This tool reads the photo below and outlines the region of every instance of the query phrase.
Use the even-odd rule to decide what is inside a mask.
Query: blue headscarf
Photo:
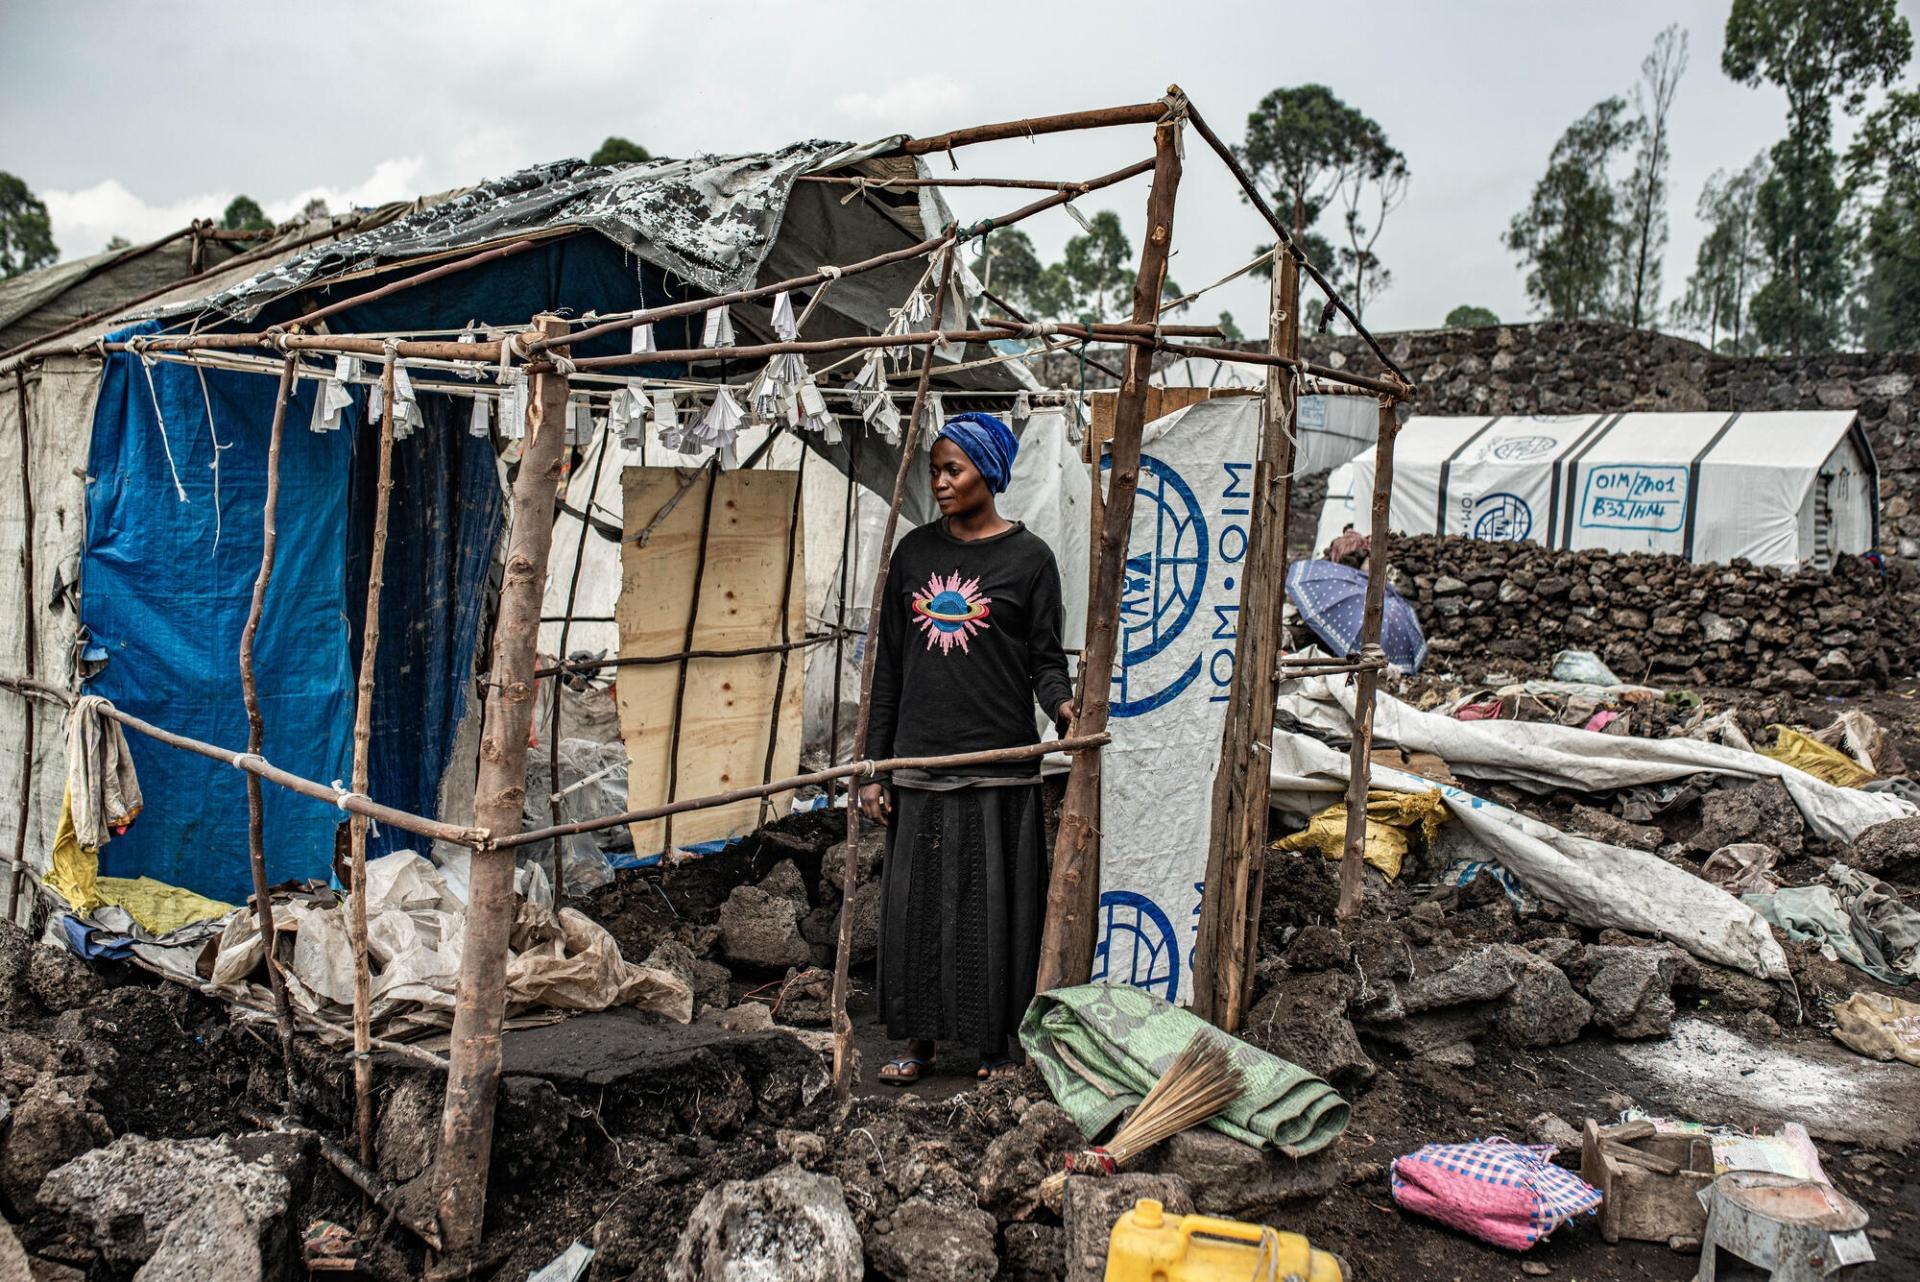
[[[967,412],[949,418],[938,433],[936,439],[949,439],[966,453],[993,493],[1003,493],[1008,485],[1012,466],[1018,450],[1018,441],[1008,425],[998,418],[984,412]]]

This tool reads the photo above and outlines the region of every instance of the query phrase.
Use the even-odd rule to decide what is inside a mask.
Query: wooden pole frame
[[[567,379],[558,373],[537,375],[530,390],[523,449],[513,489],[508,546],[492,653],[476,792],[475,818],[497,838],[521,828],[539,619],[553,532],[552,512],[563,459],[567,404]],[[512,853],[495,845],[472,855],[462,963],[456,991],[447,1087],[435,1173],[438,1217],[454,1276],[466,1268],[482,1234],[501,1059],[508,941],[515,914]],[[542,314],[534,326],[549,337],[567,332],[563,318]]]
[[[378,473],[364,610],[363,636],[356,695],[352,771],[352,791],[364,795],[369,786],[371,727],[380,631],[380,610],[389,527],[394,436],[395,363],[389,357],[382,373],[383,411],[378,432]],[[353,1055],[356,1129],[361,1163],[370,1167],[374,1161],[373,1072],[370,1019],[371,983],[368,936],[367,873],[368,818],[358,814],[349,816],[349,927],[354,969],[353,1016]]]
[[[1145,346],[1128,347],[1124,379],[1116,400],[1111,468],[1096,574],[1090,584],[1081,696],[1071,729],[1074,735],[1096,735],[1105,732],[1116,656],[1125,553],[1131,529],[1150,372],[1150,354]],[[1091,969],[1099,891],[1099,840],[1096,822],[1100,789],[1100,755],[1095,751],[1076,752],[1060,815],[1050,879],[1037,985],[1038,992],[1085,981]],[[1172,240],[1175,199],[1182,170],[1178,132],[1182,122],[1180,112],[1156,125],[1154,175],[1147,207],[1146,234],[1134,290],[1133,323],[1151,326],[1157,318]],[[1183,104],[1176,86],[1169,94]]]
[[[1286,524],[1295,459],[1297,399],[1292,376],[1272,367],[1267,376],[1258,456],[1255,463],[1247,557],[1241,567],[1234,664],[1214,788],[1203,900],[1194,957],[1193,1004],[1195,1012],[1229,1033],[1239,1029],[1249,1004],[1265,852],[1273,732],[1287,554]],[[1276,354],[1293,355],[1298,349],[1299,268],[1293,257],[1277,252],[1270,297],[1269,347]]]
[[[910,471],[921,462],[918,445],[934,361],[930,342],[901,446],[901,455],[878,555],[863,648],[859,711],[856,719],[855,742],[863,751],[870,726],[872,689],[877,657],[877,637],[898,523]],[[857,786],[849,785],[846,800],[846,835],[840,887],[841,897],[831,997],[834,1036],[833,1077],[836,1096],[843,1101],[850,1097],[852,1086],[852,1023],[847,1011],[850,960],[853,946],[853,906],[857,888],[860,817]],[[957,244],[949,248],[932,302],[931,325],[938,330],[958,251]]]
[[[294,383],[296,359],[288,354],[283,364],[270,431],[262,520],[263,526],[262,552],[239,648],[239,671],[249,727],[248,755],[258,757],[263,747],[264,725],[255,669],[255,642],[277,556],[277,512],[280,483],[280,463],[286,414]],[[264,806],[260,776],[249,772],[246,779],[249,857],[256,919],[275,1007],[275,1018],[290,1102],[297,1096],[293,1043],[294,1027],[285,981],[276,956],[276,934],[264,852]]]
[[[1376,693],[1382,656],[1380,646],[1390,538],[1389,522],[1394,445],[1399,427],[1393,401],[1382,397],[1379,406],[1374,487],[1369,538],[1368,580],[1363,613],[1361,659],[1374,661],[1359,669],[1355,682],[1356,698],[1353,735],[1350,751],[1346,829],[1339,878],[1338,920],[1346,921],[1360,910],[1364,895],[1365,806],[1371,779],[1371,757]]]
[[[30,406],[24,366],[15,368],[19,426],[20,472],[23,524],[21,556],[22,592],[22,621],[25,675],[31,680],[37,674],[36,569],[34,555],[36,520],[31,473]],[[14,925],[27,864],[26,844],[34,781],[34,759],[37,710],[30,702],[25,708],[22,741],[21,793],[12,864],[8,875],[7,920]]]

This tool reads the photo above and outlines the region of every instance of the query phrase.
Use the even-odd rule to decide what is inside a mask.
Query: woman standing
[[[1062,599],[1058,566],[1045,541],[996,511],[994,496],[1006,489],[1018,442],[1003,421],[971,412],[947,420],[931,448],[931,486],[942,517],[905,535],[893,555],[878,627],[866,758],[953,754],[1037,744],[1035,700],[1063,732],[1071,714],[1072,691],[1061,641]],[[1017,1028],[1034,991],[1048,877],[1038,758],[956,772],[903,771],[859,789],[865,816],[890,828],[882,879],[878,999],[890,1036],[910,1043],[879,1075],[890,1084],[911,1084],[934,1063],[939,1042],[977,1050],[982,1079],[1015,1063]]]

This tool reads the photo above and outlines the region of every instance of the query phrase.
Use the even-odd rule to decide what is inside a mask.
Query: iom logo
[[[1142,454],[1121,602],[1122,645],[1109,714],[1114,717],[1138,716],[1177,698],[1200,674],[1203,656],[1197,651],[1188,665],[1169,674],[1150,662],[1179,640],[1193,621],[1203,596],[1210,559],[1206,516],[1191,486],[1176,470],[1158,458]],[[1102,459],[1102,468],[1111,468],[1111,459]]]
[[[1518,541],[1526,539],[1531,532],[1532,520],[1531,509],[1527,502],[1516,495],[1506,492],[1496,492],[1485,495],[1475,504],[1470,535],[1475,539],[1491,541]]]
[[[1131,891],[1108,891],[1101,895],[1102,935],[1093,960],[1090,978],[1091,982],[1122,982],[1161,994],[1169,1003],[1177,1000],[1180,981],[1180,954],[1169,916],[1150,897]]]
[[[1557,447],[1559,441],[1555,437],[1540,435],[1525,435],[1502,438],[1494,442],[1489,451],[1492,458],[1505,462],[1525,461],[1549,454]]]

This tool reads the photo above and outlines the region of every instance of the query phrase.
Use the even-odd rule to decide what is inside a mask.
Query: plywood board
[[[731,650],[781,643],[783,597],[788,639],[805,637],[804,530],[796,525],[797,471],[732,471],[626,468],[623,476],[626,531],[618,614],[621,657],[675,655],[687,650]],[[790,650],[777,721],[772,712],[783,656],[772,654],[623,666],[615,683],[620,723],[629,758],[629,805],[637,809],[734,789],[796,774],[800,749],[804,650]],[[642,856],[742,835],[755,828],[762,803],[753,800],[632,825],[635,852]],[[676,755],[673,748],[675,696],[683,665],[686,677]],[[697,577],[700,592],[691,648],[685,644]],[[787,590],[781,586],[791,540],[796,540]],[[764,774],[770,732],[776,740],[770,776]],[[768,803],[783,813],[791,794],[780,794]],[[704,571],[700,571],[703,519],[707,524]],[[644,547],[633,539],[651,524]]]

